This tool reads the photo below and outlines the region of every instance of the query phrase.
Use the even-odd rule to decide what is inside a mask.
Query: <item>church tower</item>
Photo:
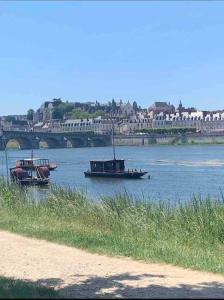
[[[178,108],[179,113],[181,113],[183,109],[183,106],[181,100],[180,101]]]

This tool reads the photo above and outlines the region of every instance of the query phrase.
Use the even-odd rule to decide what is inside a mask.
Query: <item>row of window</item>
[[[75,127],[92,125],[92,123],[88,122],[85,122],[81,123],[68,123],[62,124],[62,127]]]
[[[192,117],[174,117],[171,119],[166,119],[162,116],[158,116],[160,117],[156,117],[155,120],[169,120],[174,121],[181,120],[188,121],[197,120],[201,121],[199,120],[212,121],[216,121],[220,120],[224,121],[224,117],[206,117],[204,118],[200,116]]]
[[[201,116],[197,117],[186,117],[180,118],[182,117],[174,117],[171,119],[165,119],[164,117],[160,116],[161,117],[156,117],[155,120],[159,120],[172,121],[191,121],[196,120],[200,120],[204,119],[200,117]]]
[[[122,123],[151,123],[152,121],[152,119],[141,119],[143,120],[137,119],[139,120],[123,120]]]

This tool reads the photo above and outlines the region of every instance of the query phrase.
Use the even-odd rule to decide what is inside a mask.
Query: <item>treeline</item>
[[[169,134],[182,133],[180,134],[187,133],[196,133],[196,128],[187,128],[177,127],[173,127],[171,128],[155,128],[143,129],[135,130],[135,133],[139,133],[162,134]]]
[[[63,101],[59,98],[54,98],[51,102],[53,105],[52,119],[57,119],[69,118],[74,119],[86,119],[95,118],[99,116],[108,117],[112,114],[118,113],[120,109],[120,105],[113,99],[106,104],[101,104],[97,101],[93,103],[94,102],[87,102],[83,103],[79,102],[74,102],[74,103],[67,101]],[[27,113],[27,120],[33,120],[34,110],[30,108]],[[132,105],[134,110],[136,111],[142,110],[135,100]],[[120,104],[122,104],[122,100],[120,100]]]
[[[103,110],[99,107],[91,107],[90,105],[78,103],[61,102],[58,106],[55,106],[53,110],[52,117],[54,119],[63,119],[63,117],[74,119],[84,119],[95,118],[99,116],[105,116],[108,114],[109,117],[109,111],[105,111]]]
[[[97,101],[94,103],[85,103],[77,102],[73,103],[69,102],[68,101],[64,102],[59,98],[60,99],[53,99],[54,106],[52,118],[55,119],[63,119],[64,115],[66,118],[77,119],[84,119],[95,118],[99,116],[105,117],[109,117],[112,113],[118,113],[120,108],[117,104],[114,99],[113,99],[106,104],[101,104]],[[133,103],[133,109],[137,112],[140,108],[137,104],[135,100]]]

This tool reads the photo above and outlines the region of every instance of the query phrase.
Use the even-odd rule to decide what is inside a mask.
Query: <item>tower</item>
[[[183,109],[183,106],[181,101],[181,99],[178,107],[178,111],[181,113]]]

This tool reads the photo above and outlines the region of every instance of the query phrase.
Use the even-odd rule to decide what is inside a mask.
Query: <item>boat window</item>
[[[91,171],[96,172],[102,172],[104,169],[103,162],[91,162]]]
[[[104,170],[107,171],[111,171],[116,170],[116,163],[113,161],[106,161],[108,162],[104,162]]]

